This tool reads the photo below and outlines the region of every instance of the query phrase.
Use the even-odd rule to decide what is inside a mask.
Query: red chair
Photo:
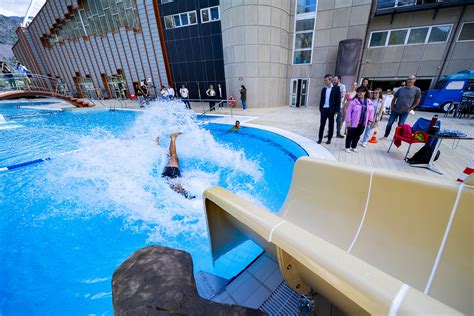
[[[396,127],[395,134],[387,152],[388,153],[394,143],[398,147],[400,146],[401,142],[405,142],[409,144],[409,146],[404,159],[406,160],[410,150],[412,144],[417,143],[426,143],[429,139],[429,135],[422,132],[418,132],[412,133],[411,126],[408,124],[403,124],[403,125]],[[420,140],[417,135],[422,135],[423,140]]]

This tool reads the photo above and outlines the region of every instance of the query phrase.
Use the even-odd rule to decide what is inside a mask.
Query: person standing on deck
[[[393,125],[398,118],[398,126],[404,124],[408,116],[409,112],[417,107],[420,102],[421,98],[421,90],[414,85],[416,81],[416,75],[409,75],[407,81],[407,85],[397,90],[391,103],[391,111],[389,119],[386,128],[385,133],[381,140],[387,139],[390,134]]]
[[[324,78],[326,86],[322,89],[320,103],[320,125],[317,144],[321,144],[324,133],[325,126],[327,121],[329,121],[328,142],[327,140],[326,144],[331,144],[331,140],[333,135],[334,129],[334,122],[335,116],[339,111],[341,104],[341,97],[340,88],[337,86],[333,86],[332,75],[328,74]]]

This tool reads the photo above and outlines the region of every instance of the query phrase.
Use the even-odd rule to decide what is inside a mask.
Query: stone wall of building
[[[459,33],[461,30],[461,26],[458,31],[455,35],[455,42],[453,42],[453,46],[451,52],[448,54],[445,67],[443,71],[442,76],[452,74],[461,70],[470,69],[474,69],[474,41],[467,41],[459,42],[457,41]],[[464,15],[460,21],[461,24],[465,22],[474,22],[474,5],[471,5],[466,8]]]
[[[369,48],[367,43],[362,60],[361,77],[367,77],[373,79],[403,79],[410,74],[415,74],[419,78],[432,79],[432,86],[440,76],[454,73],[461,70],[474,68],[474,60],[473,56],[474,42],[457,42],[458,35],[461,29],[456,30],[458,24],[464,21],[474,21],[474,6],[467,6],[464,17],[460,20],[463,9],[463,6],[445,8],[438,11],[430,10],[395,14],[392,21],[390,16],[375,16],[370,25],[368,36],[370,39],[370,33],[374,31],[448,24],[452,25],[447,42],[439,43],[432,43],[374,48]],[[446,57],[446,64],[443,69],[443,62]],[[447,52],[452,43],[451,52]]]
[[[248,107],[270,107],[287,105],[288,93],[287,68],[290,21],[289,17],[291,5],[294,1],[282,0],[234,0],[221,2],[221,20],[227,92],[228,96],[233,95],[239,99],[239,89],[241,85],[245,85],[247,89],[247,99]]]
[[[290,24],[290,53],[288,59],[288,78],[310,78],[310,84],[308,106],[319,106],[319,102],[321,90],[324,85],[324,74],[334,74],[336,66],[336,62],[339,42],[346,39],[364,39],[366,32],[372,0],[319,0],[317,6],[317,11],[315,37],[313,43],[313,54],[312,63],[308,65],[292,65],[292,59],[293,35],[294,26],[295,8],[294,1],[292,1]],[[349,87],[351,82],[347,82],[343,76],[343,80]],[[289,90],[289,81],[287,86],[286,90]]]
[[[59,21],[63,21],[70,10],[79,9],[78,0],[70,1],[51,0],[46,2],[29,26],[24,31],[25,37],[20,37],[19,43],[15,48],[14,52],[17,58],[34,70],[39,70],[42,75],[57,76],[64,79],[70,91],[75,92],[77,88],[74,83],[74,76],[90,77],[95,88],[100,88],[103,92],[108,90],[102,76],[116,75],[121,71],[130,92],[134,94],[133,83],[151,77],[158,89],[160,85],[168,85],[167,77],[154,7],[154,0],[136,1],[138,20],[140,26],[139,30],[128,29],[123,26],[112,32],[90,36],[85,36],[71,40],[65,40],[50,46],[44,45],[41,38],[49,34]],[[22,49],[29,46],[31,49],[31,53],[26,52]],[[93,0],[86,0],[91,4]],[[39,67],[30,67],[37,64]]]

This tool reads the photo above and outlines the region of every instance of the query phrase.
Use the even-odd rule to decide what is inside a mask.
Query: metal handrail
[[[217,103],[214,105],[214,109],[220,105],[224,103],[227,103],[227,100],[221,100],[221,101]],[[201,115],[205,115],[207,113],[211,111],[211,109],[205,110],[204,108],[203,111],[201,114]]]
[[[2,88],[2,92],[17,91],[43,91],[51,93],[51,95],[59,95],[68,96],[67,89],[60,89],[58,91],[54,91],[61,85],[65,88],[66,84],[63,82],[58,82],[58,78],[54,78],[49,76],[45,76],[36,74],[27,74],[12,73],[10,74],[0,74],[0,80],[5,82]]]
[[[197,103],[197,102],[201,103],[202,107],[203,107],[200,115],[206,115],[204,114],[211,112],[210,108],[206,109],[207,103],[212,102],[215,102],[214,107],[214,109],[219,107],[222,105],[227,104],[228,106],[229,100],[225,99],[192,99],[186,98],[185,100],[189,102],[193,102]],[[231,118],[233,115],[233,107],[229,106]],[[184,98],[175,97],[174,99],[177,100],[183,100]],[[202,104],[205,103],[206,103],[206,104]]]

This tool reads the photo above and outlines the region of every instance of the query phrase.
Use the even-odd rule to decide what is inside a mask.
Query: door
[[[307,99],[309,88],[309,79],[291,79],[290,86],[290,98],[289,102],[290,106],[295,107],[306,107],[307,105]]]

